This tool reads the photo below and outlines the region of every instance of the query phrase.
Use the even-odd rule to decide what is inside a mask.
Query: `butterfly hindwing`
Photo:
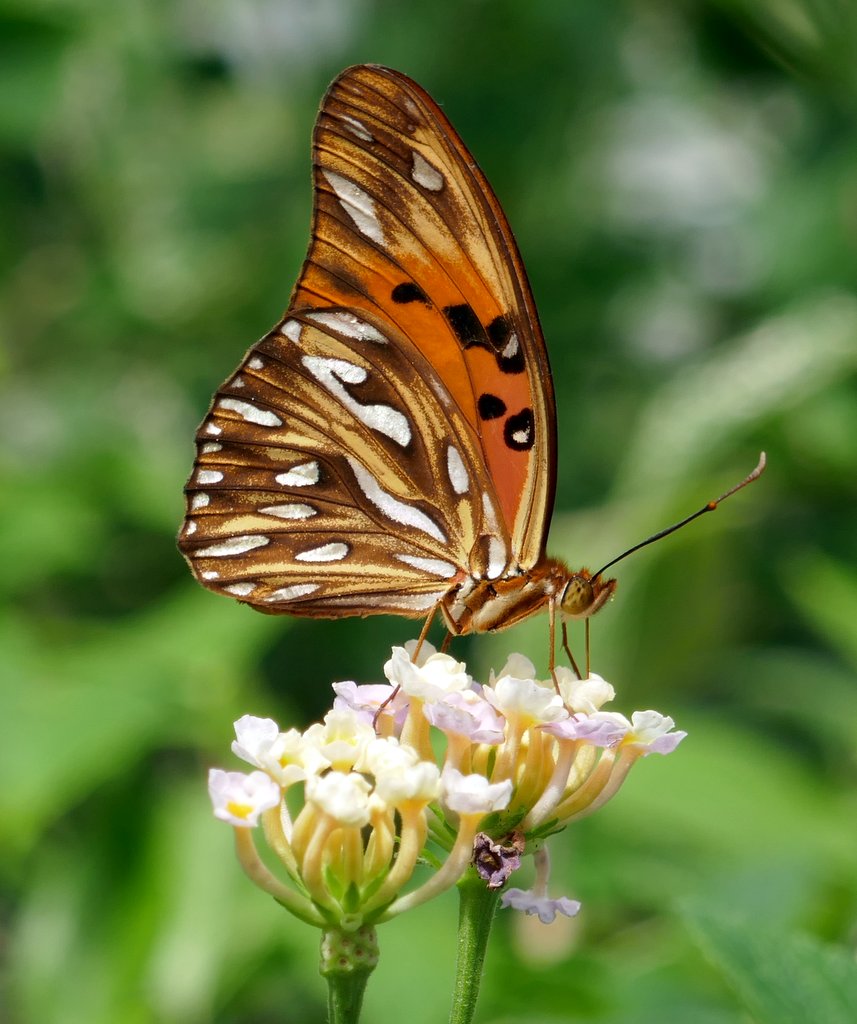
[[[201,583],[266,610],[313,615],[383,612],[422,615],[466,572],[478,537],[490,536],[505,565],[510,545],[492,512],[496,501],[472,432],[448,397],[438,376],[405,339],[346,310],[332,308],[291,316],[252,349],[235,375],[221,387],[198,434],[198,464],[188,485],[189,515],[180,541]]]

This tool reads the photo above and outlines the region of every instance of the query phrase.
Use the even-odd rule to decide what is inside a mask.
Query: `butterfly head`
[[[605,579],[600,576],[592,576],[586,568],[577,572],[569,574],[559,596],[558,604],[561,611],[568,618],[580,619],[587,618],[599,610],[612,597],[618,582],[614,579]]]

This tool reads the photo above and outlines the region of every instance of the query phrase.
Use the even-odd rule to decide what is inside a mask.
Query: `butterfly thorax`
[[[448,629],[455,635],[476,632],[498,631],[514,625],[551,604],[567,618],[586,618],[598,611],[615,592],[616,580],[595,577],[585,568],[574,572],[560,560],[544,557],[535,566],[516,575],[491,580],[482,578],[469,577],[442,599],[441,607]]]

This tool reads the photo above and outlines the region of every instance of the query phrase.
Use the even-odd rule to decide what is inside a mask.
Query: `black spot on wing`
[[[478,412],[481,419],[486,420],[490,420],[498,418],[506,412],[506,404],[502,399],[489,393],[483,393],[479,398],[477,404]]]
[[[468,303],[443,307],[443,313],[456,336],[465,349],[474,346],[490,348],[487,335],[475,312]]]
[[[497,361],[500,368],[504,373],[516,374],[522,372],[525,368],[523,353],[511,321],[507,315],[499,315],[487,327],[487,334],[497,357]]]
[[[514,374],[523,372],[525,368],[524,357],[510,318],[507,314],[495,317],[487,327],[483,326],[472,307],[467,303],[443,307],[443,313],[463,348],[480,347],[486,349],[495,357],[498,367],[503,373]]]
[[[405,304],[417,301],[421,302],[428,306],[431,304],[425,292],[415,282],[403,282],[394,287],[391,293],[391,297],[394,302],[398,304]]]
[[[534,442],[534,422],[533,411],[529,408],[525,408],[519,413],[509,416],[504,425],[504,439],[507,446],[511,449],[517,451],[526,451],[532,449]]]

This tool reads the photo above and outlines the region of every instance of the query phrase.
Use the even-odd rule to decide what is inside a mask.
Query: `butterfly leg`
[[[586,664],[586,678],[589,678],[590,674],[590,620],[588,617],[585,621],[585,642]]]
[[[415,649],[411,657],[411,661],[415,663],[428,634],[430,628],[438,611],[441,606],[440,603],[434,606],[427,617],[419,635]]]
[[[452,632],[448,632],[444,638],[440,647],[440,653],[447,653],[452,641],[454,635]]]
[[[559,685],[555,672],[556,664],[555,650],[556,634],[556,605],[553,599],[548,603],[549,621],[549,669],[553,682],[557,694],[561,696]]]
[[[584,678],[581,673],[572,653],[568,642],[567,623],[563,619],[562,626],[562,646],[578,679]],[[587,674],[588,676],[589,660],[589,619],[585,619],[586,637],[586,652]]]
[[[440,604],[434,606],[427,617],[425,622],[421,630],[415,647],[410,660],[415,663],[440,605]],[[378,721],[382,713],[385,709],[395,698],[399,691],[400,687],[396,686],[392,693],[379,706],[373,718],[373,727],[378,733]],[[452,634],[449,634],[444,642],[445,647],[451,639]]]

